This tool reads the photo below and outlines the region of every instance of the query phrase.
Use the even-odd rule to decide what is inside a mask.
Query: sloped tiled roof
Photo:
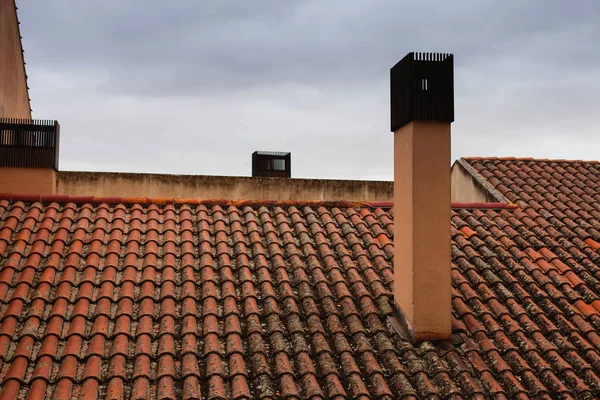
[[[530,208],[540,213],[551,222],[564,223],[583,239],[590,238],[600,241],[600,172],[600,161],[580,161],[514,158],[466,158],[465,160],[484,178],[508,199],[524,209]]]
[[[237,204],[222,202],[151,204],[147,201],[119,203],[70,199],[24,199],[0,200],[0,398],[67,398],[185,398],[238,399],[261,398],[410,399],[597,398],[600,394],[600,271],[597,251],[567,224],[556,226],[530,209],[458,209],[452,212],[453,340],[413,344],[401,338],[390,323],[393,270],[393,210],[348,203]]]

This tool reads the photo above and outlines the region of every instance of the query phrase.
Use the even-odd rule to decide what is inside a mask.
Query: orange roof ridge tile
[[[141,204],[146,205],[150,204],[161,205],[166,205],[170,204],[177,205],[187,204],[213,206],[215,205],[240,207],[249,206],[276,206],[280,207],[291,206],[306,207],[304,206],[317,207],[324,207],[331,208],[335,207],[346,208],[353,208],[372,207],[370,203],[344,200],[335,200],[331,201],[323,200],[249,200],[247,199],[235,200],[220,198],[206,199],[182,198],[170,198],[129,197],[109,196],[79,196],[57,195],[40,195],[5,193],[0,193],[0,200],[32,202],[56,202],[82,204],[86,203],[93,204]]]
[[[322,207],[331,208],[335,207],[344,208],[393,208],[393,201],[362,202],[342,200],[329,201],[325,200],[250,200],[246,199],[236,200],[219,198],[209,199],[179,198],[120,197],[116,196],[79,196],[57,195],[40,195],[5,193],[0,193],[0,200],[32,202],[51,202],[85,204],[131,204],[180,205],[184,204],[214,206],[214,205],[239,207],[250,206],[268,206],[285,207],[289,206],[306,207]],[[491,203],[452,203],[451,208],[456,209],[515,209],[519,207],[515,204],[496,202]]]
[[[245,199],[235,200],[220,198],[207,199],[181,198],[122,197],[116,196],[80,196],[58,195],[41,195],[6,193],[0,193],[0,200],[32,202],[53,202],[83,204],[87,203],[92,204],[143,204],[168,205],[166,204],[180,205],[184,204],[213,206],[212,205],[241,207],[248,206],[295,206],[357,208],[393,208],[393,201],[362,202],[343,200],[253,200]],[[519,207],[515,204],[499,202],[481,203],[465,203],[455,202],[450,204],[453,209],[515,209]]]
[[[483,203],[465,203],[455,202],[451,204],[453,209],[502,209],[513,210],[518,208],[517,204],[497,202]]]
[[[518,205],[510,203],[497,202],[483,203],[465,203],[455,202],[451,204],[451,208],[456,209],[506,209],[510,210],[517,209]],[[371,207],[378,208],[393,208],[394,204],[393,201],[377,201],[368,203]]]

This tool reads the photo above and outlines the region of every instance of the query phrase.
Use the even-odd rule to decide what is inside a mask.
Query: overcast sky
[[[391,0],[239,1],[89,0],[17,0],[34,118],[57,119],[61,125],[60,169],[73,170],[224,175],[250,175],[253,150],[292,151],[292,177],[392,180],[393,176],[393,134],[389,132],[389,68],[410,51],[454,52],[455,58],[456,121],[453,125],[452,156],[529,156],[545,158],[600,159],[600,2],[596,0],[505,0],[405,1]]]

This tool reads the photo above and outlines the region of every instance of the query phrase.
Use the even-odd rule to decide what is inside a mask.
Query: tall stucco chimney
[[[394,300],[410,333],[416,341],[445,339],[451,336],[451,251],[450,222],[451,200],[450,163],[451,124],[454,120],[453,77],[453,54],[411,52],[393,67],[390,74],[391,100],[391,130],[394,134],[394,217],[395,221],[394,290]]]

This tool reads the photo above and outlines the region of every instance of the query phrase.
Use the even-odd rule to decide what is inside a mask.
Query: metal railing
[[[0,166],[4,167],[27,168],[50,168],[58,170],[59,156],[59,146],[60,126],[58,122],[53,120],[34,120],[10,118],[0,118]]]

